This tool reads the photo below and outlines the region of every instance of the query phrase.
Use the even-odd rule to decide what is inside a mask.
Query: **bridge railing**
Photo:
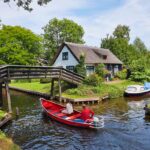
[[[21,66],[13,65],[10,65],[6,66],[0,67],[0,79],[9,79],[7,80],[16,79],[24,79],[41,78],[60,78],[69,82],[75,83],[76,84],[80,84],[82,81],[84,77],[68,70],[61,67],[57,67],[39,66]]]

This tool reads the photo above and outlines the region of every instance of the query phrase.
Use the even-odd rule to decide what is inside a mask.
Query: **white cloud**
[[[110,34],[114,31],[115,27],[119,24],[124,24],[130,26],[131,32],[131,42],[137,36],[139,36],[145,43],[149,48],[150,46],[149,40],[150,28],[150,19],[149,21],[150,15],[149,11],[150,9],[150,2],[147,0],[142,0],[144,1],[138,0],[126,0],[124,4],[124,5],[101,14],[97,14],[92,18],[94,18],[88,25],[88,20],[84,22],[86,31],[85,39],[90,43],[91,40],[90,39],[97,45],[99,45],[100,41],[100,39],[106,37],[106,34]]]
[[[5,4],[0,1],[0,18],[4,24],[16,25],[20,25],[30,29],[37,33],[42,33],[42,27],[47,24],[49,20],[55,17],[60,18],[68,18],[73,20],[84,27],[85,31],[85,35],[84,39],[88,45],[92,45],[99,46],[100,42],[100,39],[105,37],[107,33],[111,34],[116,26],[119,24],[129,25],[131,30],[131,42],[137,35],[145,42],[148,47],[150,47],[149,37],[150,33],[150,19],[149,21],[150,15],[149,11],[150,9],[150,0],[125,0],[123,4],[104,11],[99,10],[94,13],[92,11],[91,15],[79,15],[80,13],[76,14],[77,10],[79,12],[84,9],[90,9],[90,7],[95,7],[91,4],[89,0],[76,0],[72,1],[64,0],[54,0],[47,5],[43,7],[37,6],[34,2],[33,6],[34,10],[30,13],[21,9],[19,9],[12,4],[10,8],[7,4]],[[99,4],[95,2],[95,5],[101,5],[102,0],[99,0]]]

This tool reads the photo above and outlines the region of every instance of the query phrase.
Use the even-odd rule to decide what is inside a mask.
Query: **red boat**
[[[71,114],[65,114],[61,112],[61,111],[66,108],[63,106],[48,100],[44,99],[45,98],[40,98],[41,104],[42,107],[49,117],[59,122],[69,125],[77,127],[90,128],[102,128],[104,126],[104,122],[103,119],[100,120],[97,118],[98,121],[92,121],[95,119],[91,119],[90,123],[89,121],[88,123],[80,118],[81,114],[79,111],[73,110],[75,111]]]

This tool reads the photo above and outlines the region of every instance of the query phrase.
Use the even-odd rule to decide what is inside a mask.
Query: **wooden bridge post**
[[[54,95],[54,81],[56,80],[52,79],[51,82],[51,87],[50,96],[53,97]]]
[[[9,113],[12,113],[11,101],[10,92],[7,80],[5,83],[7,96],[8,106]]]
[[[60,71],[60,75],[58,80],[59,90],[59,100],[61,103],[62,100],[62,96],[61,98],[62,94],[61,84],[62,72],[62,68]]]
[[[59,100],[61,103],[62,100],[62,96],[61,98],[62,93],[61,86],[61,80],[60,77],[58,81],[59,89]]]
[[[3,101],[2,90],[2,83],[0,83],[0,107],[4,106],[3,105]]]

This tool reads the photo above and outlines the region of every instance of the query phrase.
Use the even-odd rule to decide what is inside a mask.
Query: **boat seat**
[[[66,118],[66,120],[73,120],[81,116],[81,114],[77,114]]]
[[[80,123],[84,123],[85,121],[84,120],[79,118],[80,119],[74,119],[73,121]]]

